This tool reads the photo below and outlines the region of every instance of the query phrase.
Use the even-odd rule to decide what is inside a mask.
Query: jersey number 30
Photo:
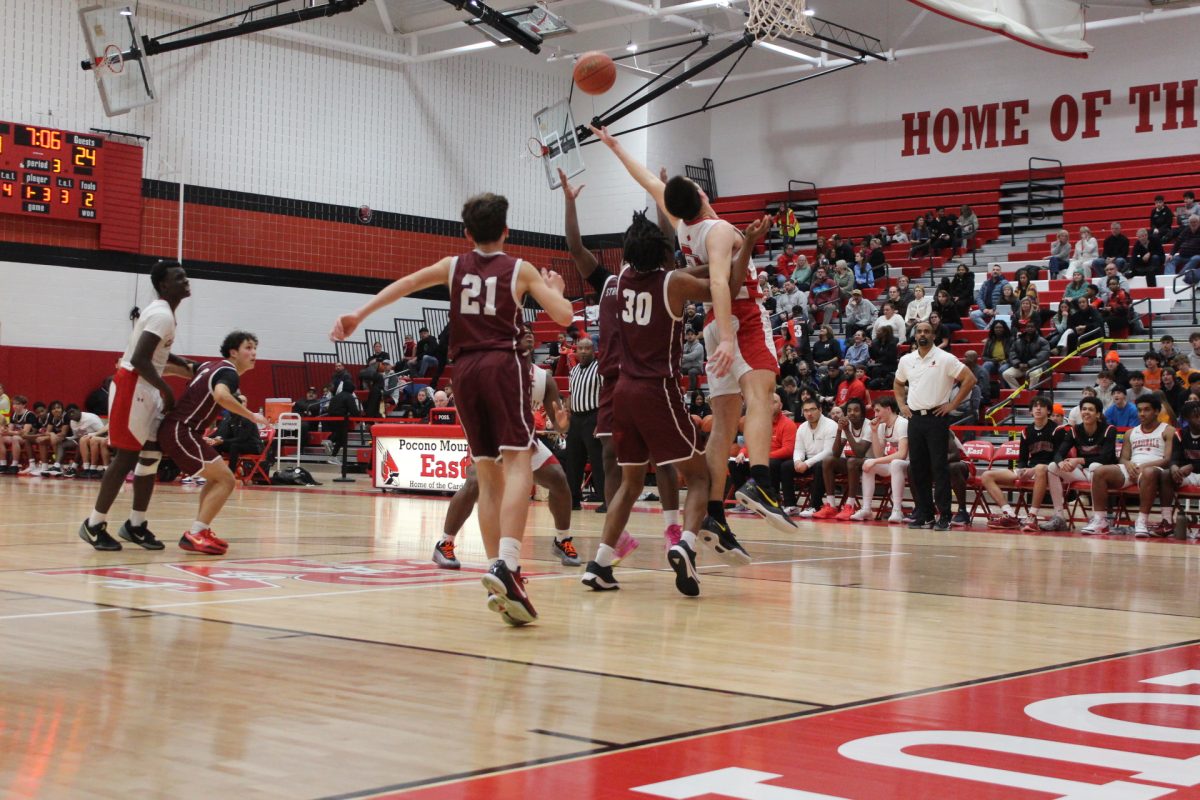
[[[627,323],[635,323],[642,326],[649,324],[652,310],[652,295],[648,292],[636,293],[629,289],[622,291],[625,304],[622,314],[623,321]]]
[[[464,275],[462,280],[463,290],[461,296],[460,310],[462,314],[480,315],[480,306],[478,300],[482,291],[486,292],[485,300],[482,311],[483,315],[496,315],[496,296],[497,278],[492,276],[481,282],[480,275]]]

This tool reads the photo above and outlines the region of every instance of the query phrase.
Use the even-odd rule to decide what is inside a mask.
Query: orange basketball
[[[605,93],[614,85],[616,78],[616,66],[612,59],[606,54],[596,51],[591,51],[580,56],[574,67],[573,80],[580,90],[589,95],[597,95]]]

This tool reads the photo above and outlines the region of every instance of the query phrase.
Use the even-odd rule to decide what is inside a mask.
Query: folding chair
[[[991,467],[994,460],[995,448],[992,443],[981,440],[972,440],[962,443],[963,454],[966,458],[975,468],[975,473],[968,479],[968,489],[975,491],[975,498],[971,511],[971,516],[975,517],[981,505],[986,515],[990,516],[991,509],[979,475]]]
[[[271,481],[266,468],[269,462],[270,450],[275,434],[274,428],[269,427],[261,431],[261,438],[262,446],[260,452],[254,455],[244,455],[239,458],[235,473],[241,480],[244,485],[250,483],[257,477],[268,483]]]

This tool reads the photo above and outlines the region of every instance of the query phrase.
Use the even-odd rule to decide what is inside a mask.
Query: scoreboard
[[[58,219],[100,222],[104,206],[104,137],[92,134],[83,134],[43,127],[0,121],[0,213],[40,216]]]

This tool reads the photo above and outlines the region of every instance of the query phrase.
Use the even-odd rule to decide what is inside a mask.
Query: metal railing
[[[702,160],[702,166],[685,165],[685,173],[688,178],[694,181],[704,190],[710,201],[718,198],[714,162],[707,157]]]
[[[1184,281],[1184,285],[1191,288],[1191,301],[1192,323],[1194,325],[1200,324],[1200,319],[1198,319],[1197,303],[1197,299],[1200,294],[1200,285],[1194,284],[1188,284]],[[1183,273],[1177,273],[1174,277],[1172,284],[1172,294],[1173,298],[1177,298],[1180,290],[1180,282],[1183,277]]]
[[[1031,225],[1034,219],[1034,210],[1038,210],[1039,218],[1044,218],[1045,214],[1043,203],[1062,203],[1064,195],[1062,186],[1044,181],[1064,178],[1065,174],[1062,161],[1056,159],[1032,157],[1027,161],[1027,175],[1025,213],[1027,225]],[[1014,208],[1009,218],[1011,245],[1016,246],[1016,209]],[[1047,166],[1037,166],[1042,163]]]

